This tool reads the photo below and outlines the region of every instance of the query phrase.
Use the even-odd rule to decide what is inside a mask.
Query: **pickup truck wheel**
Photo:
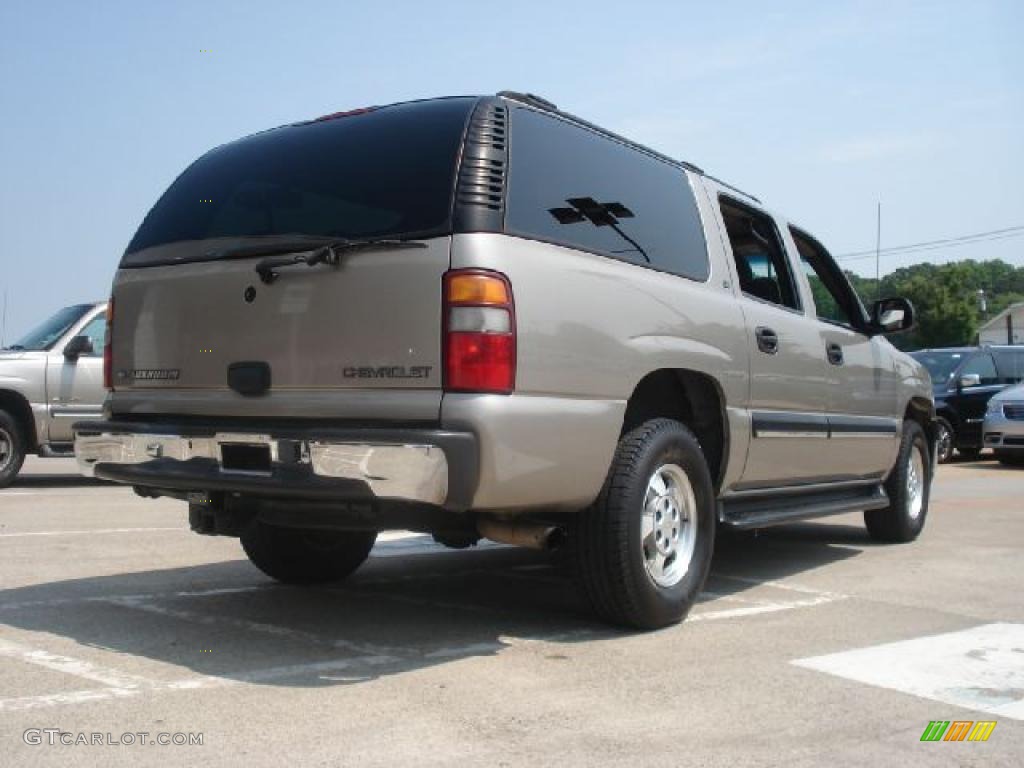
[[[904,421],[903,434],[896,464],[885,484],[885,488],[891,502],[889,508],[865,511],[864,518],[869,535],[876,540],[886,542],[908,542],[917,538],[924,526],[928,508],[932,473],[927,442],[923,429],[916,421]]]
[[[936,454],[938,463],[946,463],[951,460],[954,452],[955,434],[950,422],[939,416],[936,420]]]
[[[367,558],[375,542],[376,531],[341,531],[311,530],[273,526],[254,520],[243,532],[240,538],[244,551],[254,565],[267,575],[278,581],[295,584],[311,584],[338,581],[353,573]]]
[[[16,420],[7,411],[0,411],[0,489],[9,486],[17,476],[22,466],[25,456],[26,448],[24,436]]]
[[[707,464],[697,439],[684,425],[670,419],[653,419],[622,436],[600,496],[590,508],[577,514],[570,530],[570,554],[581,590],[597,614],[611,623],[652,630],[681,621],[695,602],[709,571],[715,536],[715,510],[713,486]]]

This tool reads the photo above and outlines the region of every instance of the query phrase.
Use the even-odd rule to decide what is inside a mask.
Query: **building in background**
[[[1003,345],[1008,344],[1024,344],[1024,302],[1019,302],[1008,307],[981,326],[979,330],[979,344]]]

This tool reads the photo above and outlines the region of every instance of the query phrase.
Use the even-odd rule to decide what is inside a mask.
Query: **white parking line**
[[[320,662],[284,666],[213,676],[196,676],[168,682],[153,681],[125,686],[114,686],[98,689],[0,699],[0,712],[34,709],[73,704],[97,702],[136,696],[143,693],[218,688],[247,683],[260,683],[312,674],[322,676],[327,673],[356,668],[371,668],[392,663],[397,660],[390,657],[365,656]]]
[[[203,613],[166,607],[131,599],[119,598],[110,598],[106,602],[123,607],[207,626],[223,626],[248,632],[265,634],[294,641],[317,645],[325,645],[333,648],[350,650],[360,653],[375,656],[384,656],[402,652],[401,649],[370,644],[354,643],[343,639],[335,638],[278,625],[246,619],[227,616],[219,613]]]
[[[38,531],[26,532],[0,533],[0,538],[14,538],[57,536],[78,535],[105,534],[141,533],[158,532],[191,532],[185,527],[140,527],[135,528],[90,529],[78,530]]]
[[[0,656],[14,659],[62,673],[117,688],[132,688],[142,685],[149,685],[153,682],[147,678],[122,673],[115,670],[98,666],[89,662],[28,647],[11,641],[0,639]]]
[[[747,606],[716,611],[698,612],[692,614],[687,618],[686,622],[717,620],[743,617],[824,605],[844,598],[825,595],[800,600],[766,602],[759,604],[749,601],[753,604]]]
[[[1024,721],[1024,624],[993,623],[961,631],[929,636],[793,661],[795,665],[831,674],[836,676],[949,704]]]

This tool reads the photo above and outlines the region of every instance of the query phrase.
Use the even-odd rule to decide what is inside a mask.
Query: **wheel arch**
[[[705,373],[689,369],[661,368],[647,373],[635,386],[628,399],[620,435],[653,418],[670,418],[680,421],[693,431],[704,453],[716,490],[720,489],[728,462],[729,450],[729,431],[723,389],[715,378]]]
[[[25,448],[29,451],[35,451],[38,447],[38,436],[36,430],[36,425],[31,406],[26,398],[21,393],[10,390],[0,390],[0,410],[6,411],[15,419],[25,436],[27,443]]]
[[[916,396],[909,400],[904,411],[904,419],[917,422],[923,429],[927,439],[930,451],[934,451],[937,435],[936,430],[935,417],[943,414],[937,413],[933,402],[924,397]]]

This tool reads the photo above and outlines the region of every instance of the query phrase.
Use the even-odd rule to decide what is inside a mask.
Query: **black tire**
[[[1024,466],[1024,451],[1014,451],[996,450],[995,455],[999,462],[1003,465],[1017,467]]]
[[[278,527],[253,520],[240,536],[243,549],[252,563],[264,573],[277,581],[294,584],[312,584],[339,581],[350,575],[366,560],[378,535],[373,531],[335,531]]]
[[[982,449],[980,448],[958,448],[957,451],[960,457],[966,461],[974,461],[979,459]]]
[[[895,466],[885,483],[885,488],[890,500],[890,507],[883,509],[866,511],[863,517],[870,536],[877,541],[898,543],[911,541],[917,538],[924,526],[928,510],[931,481],[933,475],[928,444],[924,431],[917,422],[908,420],[903,423],[903,434]],[[920,507],[916,513],[915,495],[911,490],[911,474],[914,451],[919,459],[920,472],[925,476],[921,479],[920,494]],[[919,472],[915,468],[914,477]]]
[[[956,437],[955,432],[950,422],[942,417],[936,417],[936,429],[937,463],[941,464],[946,463],[952,459],[954,452]]]
[[[715,495],[707,463],[697,439],[684,425],[669,419],[653,419],[627,433],[620,440],[602,491],[594,504],[574,517],[570,530],[569,553],[577,581],[585,598],[600,617],[615,624],[642,629],[655,629],[681,621],[692,607],[707,578],[714,548],[715,524]],[[665,564],[676,562],[678,581],[664,586],[657,584],[647,570],[645,551],[642,528],[648,485],[657,471],[667,469],[675,479],[672,484],[692,490],[692,509],[689,495],[681,490],[682,510],[665,493],[660,497],[666,505],[663,519],[673,518],[672,511],[677,509],[682,523],[688,516],[691,530],[676,522],[680,536],[670,528],[671,542],[685,542],[692,531],[692,553],[683,571],[681,556],[666,558]],[[648,547],[655,546],[655,535],[662,541],[658,526],[672,523],[654,523],[654,506],[648,521],[657,528],[648,537]]]
[[[0,410],[0,488],[4,488],[10,485],[16,478],[23,464],[25,458],[27,447],[24,434],[17,420],[8,412]]]

